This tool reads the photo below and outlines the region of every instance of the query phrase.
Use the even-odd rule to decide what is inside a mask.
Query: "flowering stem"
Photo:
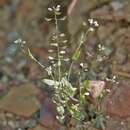
[[[74,61],[72,61],[70,65],[69,71],[68,74],[68,80],[69,82],[71,72],[72,70],[72,66],[73,68]]]
[[[59,45],[57,46],[58,58],[58,69],[59,77],[58,75],[59,79],[59,83],[60,83],[61,77],[61,65],[60,52]]]
[[[61,76],[61,65],[60,52],[59,44],[59,40],[57,39],[58,46],[57,47],[57,51],[58,55],[57,53],[58,61],[58,78],[60,84]],[[58,25],[58,21],[56,13],[54,11],[54,17],[55,15],[54,19],[55,17],[55,23],[56,31],[57,35],[59,31]]]
[[[79,46],[77,47],[74,53],[79,50],[80,50],[81,47],[84,42],[87,35],[89,31],[89,28],[86,32],[81,35]],[[74,60],[71,61],[73,62],[71,62],[68,74],[68,82],[70,77],[70,76],[74,62]]]

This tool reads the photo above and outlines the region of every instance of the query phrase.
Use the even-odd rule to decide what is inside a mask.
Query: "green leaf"
[[[80,101],[80,103],[84,104],[86,100],[85,95],[80,95],[79,99]]]
[[[73,118],[75,118],[75,119],[80,121],[84,119],[85,117],[85,112],[82,110],[80,110],[80,106],[77,104],[74,105],[74,104],[70,106],[69,105],[68,109]]]
[[[30,49],[28,47],[28,54],[31,59],[34,59],[34,56],[32,54]]]
[[[89,84],[89,80],[86,80],[82,82],[81,93],[81,94],[85,94],[88,88]]]
[[[59,20],[63,21],[66,20],[67,17],[65,16],[59,19]]]
[[[72,59],[72,60],[76,61],[77,60],[80,58],[80,54],[81,54],[80,50],[78,50],[73,54]]]
[[[105,119],[103,115],[100,115],[96,117],[96,118],[93,122],[93,127],[98,128],[100,128],[102,123],[106,120]]]
[[[89,83],[89,80],[84,80],[83,82],[83,86],[86,87],[88,87]]]
[[[57,86],[61,83],[59,82],[54,80],[48,79],[43,79],[42,81],[46,84],[50,86],[55,86],[56,85]]]
[[[79,87],[81,87],[80,92],[79,98],[80,102],[80,103],[84,104],[86,101],[86,95],[87,89],[89,85],[89,80],[86,80],[82,82],[82,86]]]
[[[64,92],[65,91],[69,96],[73,96],[75,93],[77,89],[78,88],[73,87],[71,83],[65,78],[62,78],[61,82],[63,86],[65,86]]]
[[[52,21],[52,18],[49,18],[45,17],[45,20],[48,22]]]
[[[61,12],[55,10],[55,15],[61,15]]]
[[[56,118],[57,118],[59,122],[63,124],[65,119],[65,116],[56,116]]]
[[[63,115],[65,111],[63,106],[58,106],[57,108],[57,112],[61,115]]]
[[[31,119],[31,121],[30,119],[28,123],[27,121],[26,127],[31,128],[32,128],[37,124],[37,120],[33,119]]]

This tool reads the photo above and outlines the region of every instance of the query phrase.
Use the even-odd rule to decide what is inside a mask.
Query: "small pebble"
[[[121,125],[124,125],[124,122],[122,120]]]

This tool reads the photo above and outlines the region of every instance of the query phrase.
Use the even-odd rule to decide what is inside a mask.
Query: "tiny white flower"
[[[55,52],[52,50],[48,50],[49,53]]]
[[[54,60],[54,58],[50,56],[47,58],[50,60]]]
[[[106,92],[110,93],[111,92],[110,89],[106,89]]]
[[[57,65],[60,66],[61,66],[61,61],[59,59]]]
[[[22,39],[18,39],[13,42],[15,43],[18,44],[16,43],[21,43],[22,41]]]
[[[70,59],[69,58],[65,58],[64,61],[68,62]]]
[[[48,22],[49,22],[53,19],[51,18],[49,18],[45,17],[44,19]]]
[[[63,46],[62,48],[63,50],[67,48],[67,46]]]
[[[102,45],[100,44],[99,43],[98,48],[101,49]]]
[[[67,43],[68,41],[69,40],[64,40],[63,43]]]
[[[113,77],[113,80],[117,79],[116,78],[115,74]]]
[[[65,34],[63,33],[60,34],[61,37],[65,37]]]
[[[58,43],[52,43],[49,45],[57,47],[58,45]]]
[[[67,52],[64,51],[60,51],[60,54],[65,54]]]
[[[82,24],[83,26],[87,26],[86,22],[83,22]]]
[[[97,21],[93,19],[88,19],[88,21],[90,24],[91,25],[97,27],[99,27],[99,25],[98,21]]]
[[[88,19],[89,23],[92,24],[93,24],[94,20],[92,19]]]
[[[50,66],[45,69],[47,71],[48,75],[51,75],[52,73],[52,67]]]
[[[82,63],[80,63],[80,65],[83,69],[84,64]]]
[[[89,70],[87,69],[83,70],[86,72]]]
[[[26,44],[26,41],[22,41],[23,44]]]
[[[99,23],[96,21],[94,21],[94,23],[95,27],[99,27]]]
[[[91,94],[88,92],[86,92],[85,95],[88,96]]]
[[[57,5],[57,8],[60,8],[61,6],[62,5]]]
[[[55,9],[56,11],[60,11],[61,6],[59,5],[57,5]]]
[[[93,32],[94,30],[93,26],[92,28],[91,26],[89,29],[90,32]]]
[[[53,9],[52,8],[48,8],[48,11],[53,11]]]

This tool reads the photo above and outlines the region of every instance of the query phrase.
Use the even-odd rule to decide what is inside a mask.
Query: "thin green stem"
[[[76,50],[79,50],[84,42],[85,42],[86,37],[89,31],[89,29],[84,33],[82,33],[80,40],[79,46],[78,46]]]
[[[79,46],[77,47],[74,53],[81,48],[82,45],[85,41],[87,35],[89,31],[89,28],[86,32],[81,35]],[[73,60],[70,65],[70,66],[68,74],[68,82],[70,77],[70,76],[74,62]]]
[[[58,75],[59,80],[59,84],[61,80],[61,64],[60,53],[60,49],[58,44],[57,48],[58,56],[58,69],[59,77]]]
[[[33,60],[40,66],[45,70],[47,69],[45,69],[46,67],[42,64],[34,57],[32,60]],[[54,80],[54,75],[53,77],[52,73],[50,73],[51,78]]]
[[[73,68],[74,61],[72,61],[70,65],[69,71],[68,74],[68,80],[69,82],[71,72],[72,70],[72,66]]]
[[[45,66],[35,58],[30,51],[29,46],[28,49],[29,53],[30,53],[32,54],[29,54],[23,50],[21,50],[35,62],[42,68],[47,71]],[[50,73],[51,78],[54,80],[54,77],[52,73]]]
[[[57,16],[54,12],[54,16],[55,22],[56,32],[58,33],[59,30],[58,25],[58,21]]]
[[[57,38],[58,47],[57,45],[57,50],[58,64],[58,78],[60,84],[61,78],[61,65],[60,52],[59,44],[59,40]],[[55,15],[54,19],[55,17],[55,24],[56,30],[57,36],[59,31],[58,25],[58,21],[57,16],[54,11],[54,17]]]

